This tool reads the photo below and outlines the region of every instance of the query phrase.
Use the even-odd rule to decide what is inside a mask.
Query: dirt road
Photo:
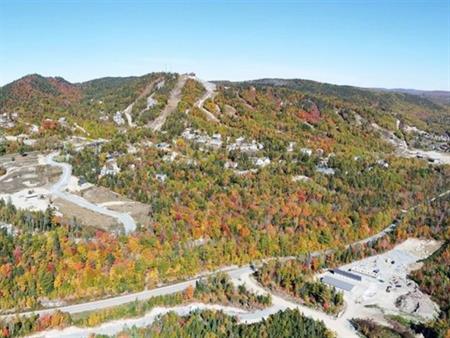
[[[176,84],[170,95],[169,99],[167,104],[156,119],[149,123],[148,127],[155,131],[160,131],[164,124],[168,116],[176,110],[179,102],[181,98],[181,91],[185,84],[188,77],[187,75],[180,75]]]

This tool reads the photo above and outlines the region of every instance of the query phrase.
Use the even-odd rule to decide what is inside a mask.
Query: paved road
[[[181,316],[187,315],[195,310],[218,310],[222,311],[226,314],[232,316],[239,315],[246,312],[241,309],[234,307],[210,304],[196,303],[191,303],[193,304],[170,307],[155,307],[143,316],[136,318],[129,318],[122,320],[117,320],[105,323],[95,327],[85,328],[87,327],[69,327],[62,330],[54,330],[42,332],[33,335],[29,337],[63,338],[87,338],[92,337],[95,335],[103,335],[112,336],[124,330],[125,327],[145,327],[152,324],[158,316],[163,315],[169,312],[173,312]]]
[[[61,330],[55,330],[38,333],[33,337],[39,337],[44,336],[48,338],[83,338],[95,333],[98,334],[113,335],[122,331],[125,326],[130,327],[134,326],[139,327],[144,327],[150,325],[154,322],[158,315],[162,315],[168,312],[174,312],[182,316],[187,315],[193,311],[209,309],[214,310],[221,310],[226,314],[232,316],[236,316],[240,322],[247,323],[253,323],[258,322],[279,311],[289,308],[293,309],[297,308],[305,315],[316,320],[322,320],[326,326],[337,333],[338,337],[347,338],[358,337],[355,330],[348,321],[328,315],[318,310],[312,309],[284,299],[275,295],[271,295],[272,299],[272,305],[264,309],[248,311],[239,308],[213,304],[193,303],[193,304],[168,307],[156,307],[141,317],[135,318],[128,318],[104,323],[96,327],[89,328],[77,327],[71,327]],[[267,294],[268,292],[258,285],[250,276],[254,272],[250,269],[246,268],[240,268],[231,273],[233,282],[238,285],[244,284],[247,289],[256,294]]]
[[[149,299],[156,296],[167,295],[182,291],[190,285],[195,286],[195,282],[204,276],[212,274],[220,271],[228,273],[231,278],[239,278],[244,274],[253,272],[249,265],[241,267],[233,266],[226,267],[210,273],[206,273],[199,277],[178,283],[140,292],[128,294],[106,299],[83,303],[42,310],[25,312],[20,315],[40,314],[40,315],[54,312],[56,309],[65,312],[72,314],[101,309],[120,305],[132,302],[136,300],[140,301]],[[7,315],[1,317],[5,318],[15,316],[15,314]]]
[[[194,286],[196,281],[200,278],[220,271],[228,273],[234,281],[243,281],[247,288],[258,293],[262,292],[249,276],[253,271],[249,264],[241,267],[233,266],[225,267],[212,272],[207,272],[196,278],[174,284],[130,294],[118,296],[106,299],[42,310],[21,313],[21,315],[40,314],[47,314],[57,310],[73,314],[107,308],[132,302],[136,300],[140,301],[149,299],[156,296],[167,295],[182,291],[190,285]],[[273,305],[263,310],[241,313],[235,313],[235,309],[221,308],[224,312],[238,316],[241,321],[249,323],[259,321],[280,310],[288,308],[299,308],[305,315],[318,320],[323,320],[329,328],[336,331],[339,337],[356,337],[354,330],[347,321],[338,321],[322,312],[293,303],[276,296],[272,294]],[[103,324],[96,328],[69,328],[62,331],[51,331],[35,335],[37,336],[44,335],[50,337],[86,337],[93,332],[112,334],[119,332],[125,324],[142,326],[151,324],[155,318],[155,311],[162,313],[172,310],[181,314],[186,314],[197,308],[213,308],[218,305],[208,305],[200,304],[196,306],[190,305],[167,309],[157,308],[153,311],[138,319],[127,319]],[[52,192],[58,195],[66,186],[71,173],[71,166],[64,163],[53,162],[54,153],[48,157],[49,162],[63,168],[63,174],[60,179],[53,187]],[[394,222],[378,233],[368,238],[354,243],[367,243],[375,240],[394,230],[398,222]],[[427,201],[430,202],[449,194],[450,190],[448,190]],[[310,253],[314,256],[317,256],[331,251],[331,250]],[[292,257],[275,257],[263,260],[284,259],[296,258]],[[16,314],[1,316],[5,318],[17,315]],[[417,207],[413,206],[411,210]]]
[[[145,290],[140,292],[123,295],[101,300],[77,304],[42,310],[20,313],[24,315],[33,313],[40,314],[49,313],[57,309],[69,313],[78,313],[86,311],[95,310],[123,304],[131,302],[135,300],[145,300],[155,296],[171,294],[180,291],[193,284],[201,277],[207,276],[219,272],[225,272],[229,274],[231,278],[236,279],[242,278],[246,274],[253,272],[249,264],[248,264],[240,267],[234,266],[227,266],[211,272],[207,272],[196,278],[182,282],[150,290]],[[366,243],[384,236],[395,228],[396,223],[392,223],[380,232],[363,240],[355,242],[353,245],[359,243]],[[66,186],[64,183],[64,177],[70,177],[70,164],[67,168],[65,163],[57,163],[57,165],[62,165],[68,170],[55,185],[58,189],[62,189]],[[295,256],[289,256],[285,257],[273,257],[262,260],[262,262],[277,259],[284,260],[297,258]],[[318,251],[310,253],[313,257],[332,252],[330,249],[323,251]],[[437,198],[443,197],[450,193],[450,189],[429,200],[433,201]],[[418,206],[410,208],[412,209]]]
[[[90,202],[80,196],[72,194],[66,191],[72,172],[72,167],[70,164],[62,162],[55,162],[53,158],[59,154],[57,153],[52,153],[46,157],[46,162],[48,165],[58,167],[62,169],[62,174],[58,181],[50,188],[50,193],[54,196],[75,204],[83,208],[105,215],[112,217],[116,219],[123,224],[126,233],[134,231],[137,227],[133,218],[128,214],[114,211]]]

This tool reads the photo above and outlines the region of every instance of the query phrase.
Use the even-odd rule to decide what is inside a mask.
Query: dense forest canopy
[[[208,336],[221,337],[255,337],[281,337],[286,338],[290,337],[303,338],[331,338],[335,336],[326,328],[323,323],[312,320],[304,316],[297,310],[285,310],[272,315],[262,322],[248,325],[246,324],[238,324],[234,318],[225,315],[219,312],[212,312],[208,311],[200,312],[196,312],[186,317],[180,317],[174,314],[167,314],[150,326],[146,328],[133,328],[122,333],[136,337],[184,337],[188,338]]]

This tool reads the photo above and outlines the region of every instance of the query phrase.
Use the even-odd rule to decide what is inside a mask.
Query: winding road
[[[215,122],[219,122],[219,121],[215,115],[206,109],[203,106],[207,99],[212,98],[215,96],[216,85],[210,82],[205,81],[198,78],[195,79],[202,84],[206,91],[204,95],[194,104],[198,108],[207,116],[208,120]]]
[[[298,309],[306,316],[314,319],[323,321],[327,327],[337,333],[339,337],[347,338],[358,337],[355,330],[348,321],[330,316],[322,312],[284,299],[275,295],[271,294],[272,301],[272,305],[264,309],[251,311],[247,311],[239,308],[214,304],[195,303],[170,307],[156,307],[144,315],[138,318],[129,318],[107,322],[97,326],[89,328],[79,327],[69,327],[62,330],[54,330],[37,333],[32,337],[63,338],[75,338],[83,337],[87,338],[94,333],[98,334],[113,335],[119,333],[126,327],[144,327],[150,325],[156,320],[158,315],[162,315],[169,312],[174,312],[180,315],[187,315],[196,310],[219,310],[230,316],[236,316],[240,322],[248,324],[258,322],[280,311],[287,309]],[[243,267],[229,272],[234,284],[239,285],[243,285],[249,290],[257,294],[268,294],[268,292],[257,284],[250,276],[253,272],[249,267]],[[191,281],[185,282],[182,289],[177,287],[175,292],[182,291],[186,286],[195,284],[195,280]]]
[[[218,305],[204,304],[193,304],[168,308],[155,308],[141,318],[129,318],[105,323],[93,328],[86,328],[70,327],[60,331],[55,330],[37,333],[34,337],[87,337],[94,332],[111,335],[120,332],[124,327],[133,325],[142,326],[151,324],[155,319],[157,315],[172,311],[184,315],[197,309],[219,309],[230,315],[236,315],[241,322],[250,323],[259,321],[280,310],[288,308],[298,308],[303,314],[316,320],[322,320],[326,326],[337,333],[338,337],[358,337],[354,329],[346,319],[332,317],[322,312],[284,299],[272,294],[272,306],[265,309],[249,312],[238,309]],[[156,296],[167,295],[182,291],[190,285],[195,286],[195,282],[201,278],[219,272],[227,272],[235,284],[244,284],[247,289],[258,294],[267,293],[264,289],[257,284],[251,277],[253,271],[249,264],[240,267],[236,266],[229,266],[211,272],[207,272],[192,279],[177,283],[153,289],[90,302],[70,305],[41,310],[20,313],[20,315],[42,314],[48,314],[56,310],[74,314],[108,308],[136,301],[147,300]],[[71,166],[65,163],[58,163],[53,161],[54,153],[48,156],[49,163],[63,168],[63,174],[60,180],[54,185],[52,189],[58,196],[67,185],[67,180],[71,172]],[[394,222],[380,232],[365,239],[352,243],[354,244],[371,242],[394,230],[399,222]],[[424,202],[428,203],[450,194],[450,189]],[[278,257],[266,258],[263,262],[274,259],[282,259],[296,258],[292,257]],[[330,252],[329,250],[310,253],[315,256]],[[14,316],[18,314],[13,314],[0,317],[5,318]],[[61,193],[66,197],[72,195]],[[418,207],[412,206],[410,211]]]
[[[62,169],[62,174],[58,181],[49,189],[51,195],[65,200],[81,207],[95,212],[101,214],[115,218],[124,226],[125,234],[135,230],[137,226],[133,218],[129,214],[117,212],[96,204],[90,202],[80,196],[72,194],[66,190],[67,189],[72,172],[72,167],[70,164],[62,162],[55,162],[53,158],[60,153],[57,152],[49,154],[45,159],[46,164]]]
[[[193,304],[169,308],[155,308],[141,318],[127,319],[105,323],[95,328],[67,328],[61,331],[56,330],[39,333],[35,336],[62,337],[86,337],[93,332],[108,334],[113,334],[121,331],[126,324],[135,325],[148,325],[155,319],[157,315],[171,310],[181,314],[186,314],[196,309],[203,309],[207,308],[223,310],[227,314],[236,315],[240,321],[248,323],[259,321],[280,310],[288,308],[297,308],[307,316],[317,320],[322,320],[331,329],[337,332],[339,337],[357,337],[356,333],[347,320],[339,320],[324,313],[289,301],[272,294],[273,305],[266,309],[249,312],[234,308],[208,304]],[[232,280],[236,283],[244,284],[246,288],[256,293],[268,293],[251,278],[253,271],[249,264],[242,266],[229,266],[210,272],[206,272],[192,279],[153,289],[89,302],[1,316],[0,318],[6,318],[18,315],[42,314],[48,314],[58,310],[72,314],[103,309],[129,303],[137,300],[142,301],[156,296],[167,295],[182,291],[189,286],[195,286],[195,282],[201,278],[219,272],[225,272],[229,274]],[[71,194],[67,190],[72,172],[72,166],[66,162],[55,162],[54,158],[60,153],[54,152],[45,157],[45,163],[51,166],[61,168],[62,172],[61,176],[56,183],[49,188],[49,192],[52,196],[63,199],[69,202],[98,213],[113,217],[123,224],[126,232],[136,230],[136,223],[130,215],[113,211],[102,206],[94,204],[77,195]],[[371,242],[394,230],[398,224],[399,218],[377,234],[352,244],[361,244]],[[450,189],[424,202],[428,203],[450,194]],[[261,263],[274,259],[284,260],[296,257],[275,257],[264,259]],[[328,250],[309,253],[314,257],[332,251]],[[419,205],[415,205],[408,210],[414,210]],[[402,209],[402,213],[407,211]]]

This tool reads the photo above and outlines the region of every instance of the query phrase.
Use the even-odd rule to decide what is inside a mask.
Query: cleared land
[[[174,88],[171,93],[167,104],[156,119],[149,124],[149,128],[150,128],[154,131],[160,131],[163,126],[168,116],[173,112],[174,112],[181,98],[181,93],[184,86],[188,77],[187,75],[181,75],[178,80]]]
[[[361,277],[360,281],[335,273],[327,272],[319,277],[327,276],[353,285],[351,291],[344,290],[344,299],[347,305],[343,318],[372,318],[383,324],[387,324],[384,318],[384,314],[395,314],[409,317],[416,320],[430,320],[438,313],[438,308],[428,295],[422,293],[414,282],[407,278],[408,273],[419,266],[418,261],[429,256],[440,247],[441,243],[437,241],[428,241],[411,238],[400,244],[390,251],[379,255],[373,256],[342,266],[341,270],[350,272]]]
[[[151,209],[149,205],[134,201],[118,194],[108,189],[103,187],[92,186],[80,192],[80,196],[92,203],[97,204],[118,212],[127,213],[139,224],[147,224],[150,220],[149,216]]]
[[[45,210],[50,206],[54,207],[59,215],[66,221],[72,222],[75,218],[78,223],[109,231],[121,231],[124,227],[114,215],[119,213],[132,218],[136,217],[136,222],[143,224],[148,223],[149,219],[150,207],[144,204],[132,201],[105,188],[96,187],[89,184],[79,185],[79,179],[71,174],[71,165],[49,161],[50,155],[46,157],[37,153],[31,153],[24,156],[17,154],[0,157],[0,165],[6,169],[6,174],[0,177],[0,198],[11,201],[17,208],[32,210]],[[97,212],[85,206],[92,205],[100,210],[107,210],[109,214]],[[75,198],[67,198],[71,196]]]

